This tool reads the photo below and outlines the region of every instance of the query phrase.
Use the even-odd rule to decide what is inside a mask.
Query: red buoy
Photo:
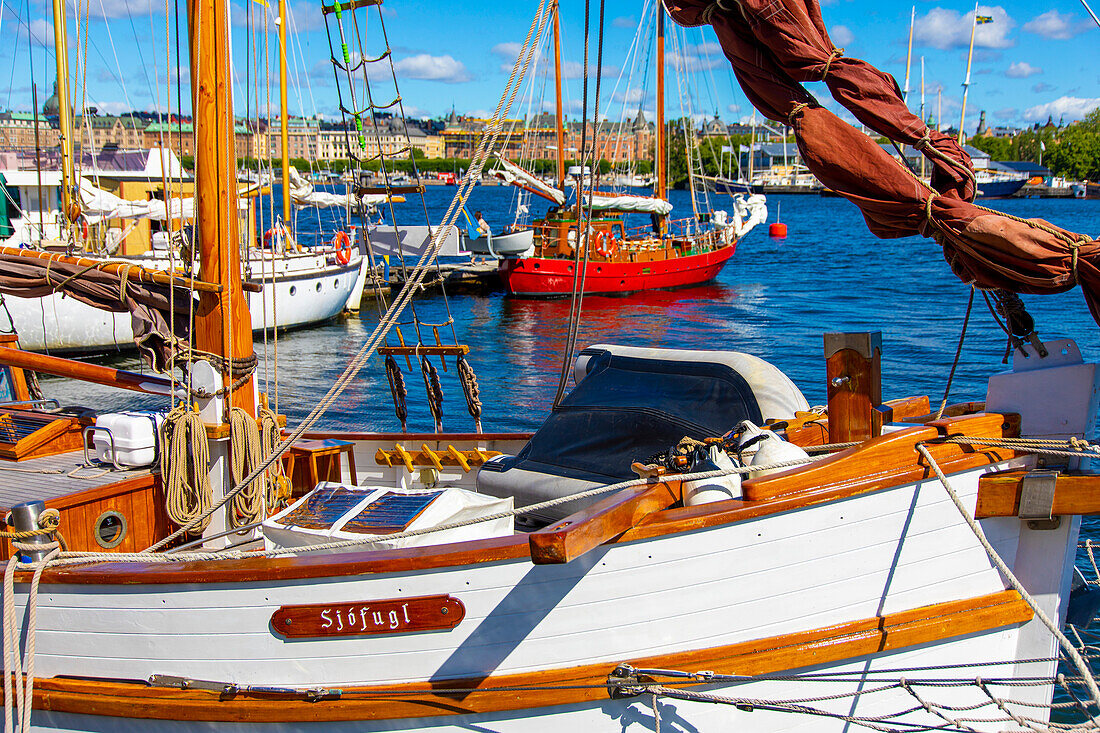
[[[778,239],[787,237],[787,227],[786,223],[776,222],[769,225],[769,236]]]

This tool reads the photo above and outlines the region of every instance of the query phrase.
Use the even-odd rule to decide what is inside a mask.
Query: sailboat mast
[[[220,285],[217,292],[201,292],[196,316],[193,340],[197,349],[234,361],[253,357],[251,317],[243,296],[240,262],[233,108],[229,58],[228,5],[222,0],[189,0],[190,53],[195,146],[195,238],[199,245],[199,270],[202,280]],[[224,404],[241,407],[255,415],[253,382],[249,380],[232,392]],[[222,375],[222,385],[228,390],[235,378],[227,373]],[[226,409],[217,417],[228,423]]]
[[[961,146],[965,141],[965,135],[964,131],[966,110],[968,91],[970,83],[974,43],[976,31],[978,15],[978,4],[976,1],[969,46],[966,75],[963,85],[964,89],[960,118],[960,125],[958,133],[958,142]]]
[[[908,41],[907,60],[906,65],[905,82],[903,92],[903,102],[907,104],[907,99],[910,88],[910,74],[912,54],[912,46],[915,23],[915,4],[912,8]]]
[[[279,0],[279,70],[280,92],[280,111],[281,167],[282,215],[284,226],[290,227],[291,213],[289,169],[288,101],[287,96],[287,23],[286,0]]]
[[[557,187],[561,190],[565,190],[565,145],[562,91],[561,56],[561,46],[559,12],[559,3],[554,2],[552,11],[553,27],[555,86],[555,117],[557,152]]]
[[[67,34],[65,9],[63,0],[53,0],[52,6],[53,12],[57,85],[56,92],[58,104],[59,124],[59,143],[61,159],[61,175],[62,214],[64,222],[69,220],[71,209],[71,194],[74,177],[74,168],[72,156],[72,123],[68,92],[69,68],[67,53]]]
[[[662,0],[655,3],[657,15],[656,36],[656,108],[655,169],[656,175],[655,196],[662,200],[667,198],[667,178],[665,148],[665,117],[664,108],[665,74],[664,25],[664,8]],[[664,228],[662,223],[662,234]]]

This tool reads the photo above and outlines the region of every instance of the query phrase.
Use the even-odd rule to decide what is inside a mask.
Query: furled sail
[[[613,211],[637,213],[655,213],[663,216],[669,214],[672,210],[672,204],[665,200],[659,198],[633,195],[608,195],[596,193],[591,196],[591,206],[594,211]],[[585,196],[585,206],[589,204],[588,197]]]
[[[970,158],[952,138],[930,128],[905,107],[896,80],[862,60],[845,57],[829,38],[817,0],[741,0],[727,9],[711,0],[665,0],[672,19],[685,26],[712,25],[746,95],[756,108],[772,119],[792,126],[804,163],[823,184],[859,206],[872,233],[883,239],[921,234],[936,239],[957,276],[980,287],[1027,293],[1059,293],[1080,284],[1094,319],[1100,324],[1100,242],[1059,228],[1039,219],[1024,220],[974,205],[975,183]],[[900,144],[909,144],[922,151],[932,164],[931,186],[924,184],[873,140],[819,105],[800,82],[824,81],[837,101],[866,126]]]
[[[158,199],[146,200],[134,200],[124,199],[97,187],[86,179],[81,179],[79,188],[82,214],[90,223],[94,224],[104,220],[123,219],[146,219],[162,221],[170,219],[194,219],[194,197],[173,197],[166,202]],[[258,184],[239,192],[242,197],[252,193],[258,188]],[[238,201],[242,211],[247,210],[248,200],[243,198]]]
[[[525,188],[551,201],[560,207],[567,200],[564,192],[542,181],[527,171],[503,158],[499,158],[499,162],[504,169],[496,169],[492,172],[507,183]]]
[[[289,176],[292,202],[299,207],[334,208],[338,207],[343,208],[349,207],[356,208],[361,205],[372,208],[387,201],[387,194],[366,194],[357,197],[354,193],[340,194],[315,190],[313,185],[303,178],[295,167],[289,167]]]

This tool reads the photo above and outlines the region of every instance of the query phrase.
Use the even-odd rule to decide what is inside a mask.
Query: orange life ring
[[[613,233],[601,231],[596,233],[595,238],[595,247],[597,254],[605,258],[609,258],[617,252],[618,244]]]
[[[339,231],[334,236],[331,243],[335,250],[335,257],[338,263],[342,265],[349,264],[351,257],[351,240],[347,233],[343,231]]]
[[[270,228],[264,232],[263,239],[263,247],[268,249],[272,248],[274,239],[276,234],[274,228]]]

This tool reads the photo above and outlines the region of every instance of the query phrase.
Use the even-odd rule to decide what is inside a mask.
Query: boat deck
[[[151,473],[151,468],[145,467],[120,471],[97,463],[85,464],[83,451],[76,451],[51,456],[29,459],[18,462],[0,461],[0,507],[9,508],[22,502],[36,500],[47,501],[78,492],[97,488],[123,480],[146,476]]]

